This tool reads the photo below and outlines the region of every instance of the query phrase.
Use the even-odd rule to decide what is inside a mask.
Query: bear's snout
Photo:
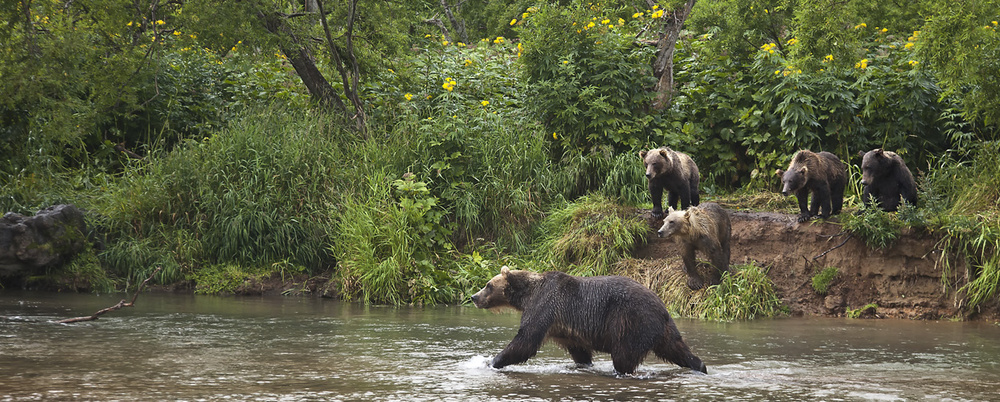
[[[664,237],[665,233],[663,230],[658,230],[657,232],[657,236],[661,238]]]
[[[472,299],[473,304],[478,306],[479,302],[479,295],[478,293],[471,296],[471,301]]]

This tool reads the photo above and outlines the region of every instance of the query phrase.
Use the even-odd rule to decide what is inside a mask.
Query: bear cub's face
[[[505,266],[501,268],[501,273],[490,280],[485,287],[471,297],[471,299],[477,308],[488,309],[498,309],[511,306],[505,294],[505,290],[507,286],[507,277],[510,273],[509,267]]]
[[[862,179],[861,184],[866,185],[871,184],[877,176],[879,176],[887,172],[890,159],[889,155],[881,149],[875,149],[864,154],[861,167],[862,169]]]
[[[647,152],[648,151],[641,151],[639,156],[643,159],[646,170],[645,175],[648,179],[652,179],[665,172],[669,169],[670,160],[665,150],[661,149],[658,149]]]
[[[779,169],[776,173],[782,176],[782,184],[783,182],[782,194],[786,196],[799,190],[806,184],[808,171],[807,167],[803,166],[801,167],[793,167],[787,171],[782,171]]]
[[[681,235],[685,233],[688,226],[689,210],[677,211],[672,208],[670,208],[667,216],[663,220],[663,224],[657,232],[658,237],[664,238],[668,238],[676,234]]]

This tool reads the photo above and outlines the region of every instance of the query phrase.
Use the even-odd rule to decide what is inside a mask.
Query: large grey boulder
[[[0,276],[27,275],[38,272],[47,267],[60,265],[68,261],[86,246],[86,224],[82,211],[71,204],[53,205],[38,212],[29,218],[13,212],[6,213],[0,220]]]

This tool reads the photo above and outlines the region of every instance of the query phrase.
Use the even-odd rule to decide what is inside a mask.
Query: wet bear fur
[[[912,206],[916,206],[917,198],[916,184],[910,171],[900,156],[893,152],[880,149],[874,149],[862,155],[862,183],[863,189],[862,198],[866,206],[871,204],[873,199],[879,208],[885,211],[896,211],[902,199]]]
[[[794,155],[787,171],[776,170],[777,174],[782,177],[783,188],[782,195],[795,194],[799,205],[800,213],[797,222],[805,222],[816,216],[826,219],[830,216],[840,213],[843,205],[843,195],[846,184],[846,166],[834,154],[827,152],[814,153],[808,150],[800,150]],[[812,195],[811,207],[807,208],[808,196],[811,191]]]
[[[662,301],[650,290],[631,279],[619,276],[578,277],[559,272],[539,273],[510,269],[504,265],[500,274],[491,279],[484,288],[471,297],[475,307],[494,310],[509,308],[522,312],[519,330],[513,339],[490,363],[496,369],[524,362],[535,355],[545,341],[550,340],[565,349],[578,365],[591,366],[593,351],[610,353],[616,373],[631,374],[651,351],[661,359],[705,373],[706,368],[702,361],[689,350]]]
[[[643,161],[646,169],[645,174],[648,181],[648,188],[653,206],[653,217],[658,218],[663,218],[662,195],[665,188],[668,192],[668,207],[677,208],[679,200],[680,209],[686,209],[690,206],[697,206],[699,202],[699,185],[700,177],[698,168],[692,159],[686,154],[674,151],[668,147],[662,147],[657,149],[646,151],[640,151],[639,156]]]
[[[721,283],[721,274],[729,270],[731,225],[729,214],[716,203],[706,203],[683,211],[677,211],[670,209],[668,215],[664,218],[662,227],[657,232],[659,237],[672,238],[681,244],[684,268],[688,278],[687,284],[690,289],[695,290],[702,288],[706,281],[698,272],[695,257],[696,251],[700,251],[707,256],[714,268],[712,276],[707,281],[709,286]]]

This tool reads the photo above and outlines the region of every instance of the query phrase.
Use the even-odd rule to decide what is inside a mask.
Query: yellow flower
[[[886,33],[888,30],[887,28],[883,28],[879,31],[882,33]]]
[[[408,101],[412,99],[413,95],[409,93],[406,93],[404,96],[404,98]]]
[[[465,47],[466,45],[462,42],[458,42],[456,45],[459,47]]]
[[[868,65],[868,59],[862,59],[862,60],[857,63],[856,62],[855,68],[864,69],[866,69]]]
[[[432,98],[432,95],[428,95],[427,94],[426,99],[428,99],[428,100]],[[428,119],[430,119],[429,117]]]
[[[553,131],[552,136],[554,140],[558,139],[557,133],[555,131],[554,133]]]
[[[450,43],[446,40],[444,41],[442,41],[442,45],[445,46],[446,46]]]
[[[652,7],[653,10],[657,10],[659,7],[658,5],[654,4]]]
[[[174,31],[173,34],[175,36],[179,36],[182,34],[178,31]]]
[[[192,34],[188,36],[192,39],[196,39],[197,37],[197,35],[193,34]]]
[[[867,27],[866,23],[861,23],[857,25],[853,28],[856,29],[863,28]]]
[[[568,60],[565,60],[561,63],[566,64],[570,63],[569,62]]]
[[[133,27],[133,22],[131,21],[129,22],[128,22],[127,26],[131,27],[132,25]]]
[[[515,18],[510,21],[509,25],[513,26],[514,25],[517,23],[517,19]]]
[[[828,54],[828,55],[824,57],[824,62],[829,62],[833,61],[834,58],[832,54]]]
[[[664,10],[657,10],[651,14],[651,18],[657,19],[662,17],[664,14]]]
[[[909,60],[908,63],[911,66],[915,66],[920,63],[919,62],[914,60]]]
[[[155,23],[158,25],[164,25],[165,23],[165,21],[161,20],[157,20]]]
[[[601,24],[604,25],[606,25],[610,23],[610,19],[603,19],[602,21],[601,19]]]
[[[793,45],[797,43],[798,41],[798,39],[796,38],[791,38],[786,42],[788,46],[789,45]]]
[[[388,70],[390,73],[394,73],[396,72],[392,69],[388,69]]]
[[[595,26],[594,22],[590,22],[586,25],[585,29],[587,29],[591,28]]]
[[[431,34],[427,34],[426,33],[425,38],[429,38],[433,36]]]
[[[529,14],[528,12],[524,12],[522,15],[522,19],[528,18]]]
[[[470,66],[472,63],[473,62],[469,59],[466,59],[464,62],[464,66]]]
[[[499,36],[495,39],[494,39],[493,43],[498,44],[503,43],[505,40],[505,38],[501,36]]]
[[[781,74],[781,71],[779,70],[775,70],[774,73],[776,75]]]
[[[622,18],[619,18],[618,21],[618,25],[620,25],[620,26],[624,24],[625,22],[626,21]]]
[[[642,12],[637,12],[632,15],[632,18],[638,18],[644,15]]]
[[[481,103],[482,107],[483,105],[484,107],[489,105],[489,101],[483,100]]]

